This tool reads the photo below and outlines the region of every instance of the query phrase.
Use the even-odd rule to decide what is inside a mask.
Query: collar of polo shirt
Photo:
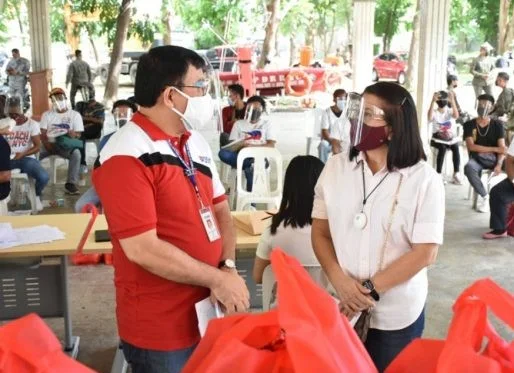
[[[131,120],[133,122],[146,132],[145,133],[154,141],[163,140],[179,141],[184,144],[192,134],[188,131],[184,132],[181,137],[171,136],[167,134],[153,122],[141,113],[137,112],[133,116]]]
[[[365,161],[364,157],[363,152],[359,152],[359,153],[354,159],[354,163],[353,167],[354,169],[358,167],[360,167],[360,163]],[[408,167],[400,169],[395,169],[395,171],[397,171],[401,173],[402,175],[407,176],[409,175],[411,167]],[[368,167],[366,163],[365,165],[367,167]],[[385,169],[384,167],[383,171]]]

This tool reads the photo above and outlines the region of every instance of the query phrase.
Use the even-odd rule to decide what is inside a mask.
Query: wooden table
[[[20,246],[6,249],[0,249],[0,319],[11,319],[19,317],[31,312],[36,312],[42,317],[63,317],[65,330],[64,342],[64,349],[70,356],[77,358],[80,338],[72,335],[72,321],[69,308],[68,269],[68,255],[74,254],[91,217],[89,214],[53,214],[51,215],[8,216],[0,216],[0,223],[10,223],[15,228],[26,228],[45,224],[51,226],[56,227],[65,233],[65,239],[47,243]],[[47,264],[31,267],[13,262],[17,258],[27,258],[30,257],[56,257],[60,260],[58,264]],[[1,259],[9,259],[8,262],[1,263]]]
[[[84,254],[91,254],[110,253],[112,250],[112,246],[110,242],[95,242],[95,230],[104,230],[108,229],[108,226],[105,215],[98,215],[93,226],[83,249]],[[236,226],[236,250],[247,251],[254,251],[259,243],[260,235],[251,235]],[[245,214],[249,214],[251,212],[232,212],[232,216]]]

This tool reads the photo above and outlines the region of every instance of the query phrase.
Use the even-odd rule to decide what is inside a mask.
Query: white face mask
[[[53,104],[55,110],[59,112],[63,112],[67,110],[67,105],[66,101],[61,99],[62,100],[52,100]]]
[[[176,108],[172,108],[171,110],[181,117],[184,123],[189,130],[198,130],[204,127],[214,116],[214,105],[211,96],[207,94],[203,96],[196,97],[192,97],[174,87],[172,88],[175,90],[188,100],[184,113],[179,112]]]
[[[338,99],[337,102],[337,107],[342,111],[343,111],[346,103],[346,100],[344,99]]]

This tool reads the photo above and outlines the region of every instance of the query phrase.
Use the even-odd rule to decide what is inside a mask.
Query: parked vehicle
[[[137,71],[137,64],[139,59],[141,55],[145,53],[143,50],[138,52],[124,52],[123,55],[122,64],[120,74],[129,75],[131,81],[134,85]],[[109,67],[109,63],[105,63],[100,65],[97,69],[96,73],[100,78],[103,84],[105,85],[107,81]]]
[[[404,84],[405,82],[407,66],[407,53],[395,53],[387,52],[375,57],[373,65],[372,76],[372,81],[377,81],[383,78],[392,79],[396,80],[400,84]]]
[[[223,61],[223,72],[234,72],[237,64],[237,55],[235,51],[236,47],[234,46],[220,46],[209,49],[205,53],[206,57],[212,66],[216,70],[220,70]]]

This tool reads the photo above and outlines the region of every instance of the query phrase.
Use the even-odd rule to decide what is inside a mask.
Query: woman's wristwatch
[[[366,289],[370,290],[370,294],[369,294],[375,301],[379,301],[380,299],[380,297],[374,286],[373,282],[369,279],[367,280],[365,280],[362,284]]]

